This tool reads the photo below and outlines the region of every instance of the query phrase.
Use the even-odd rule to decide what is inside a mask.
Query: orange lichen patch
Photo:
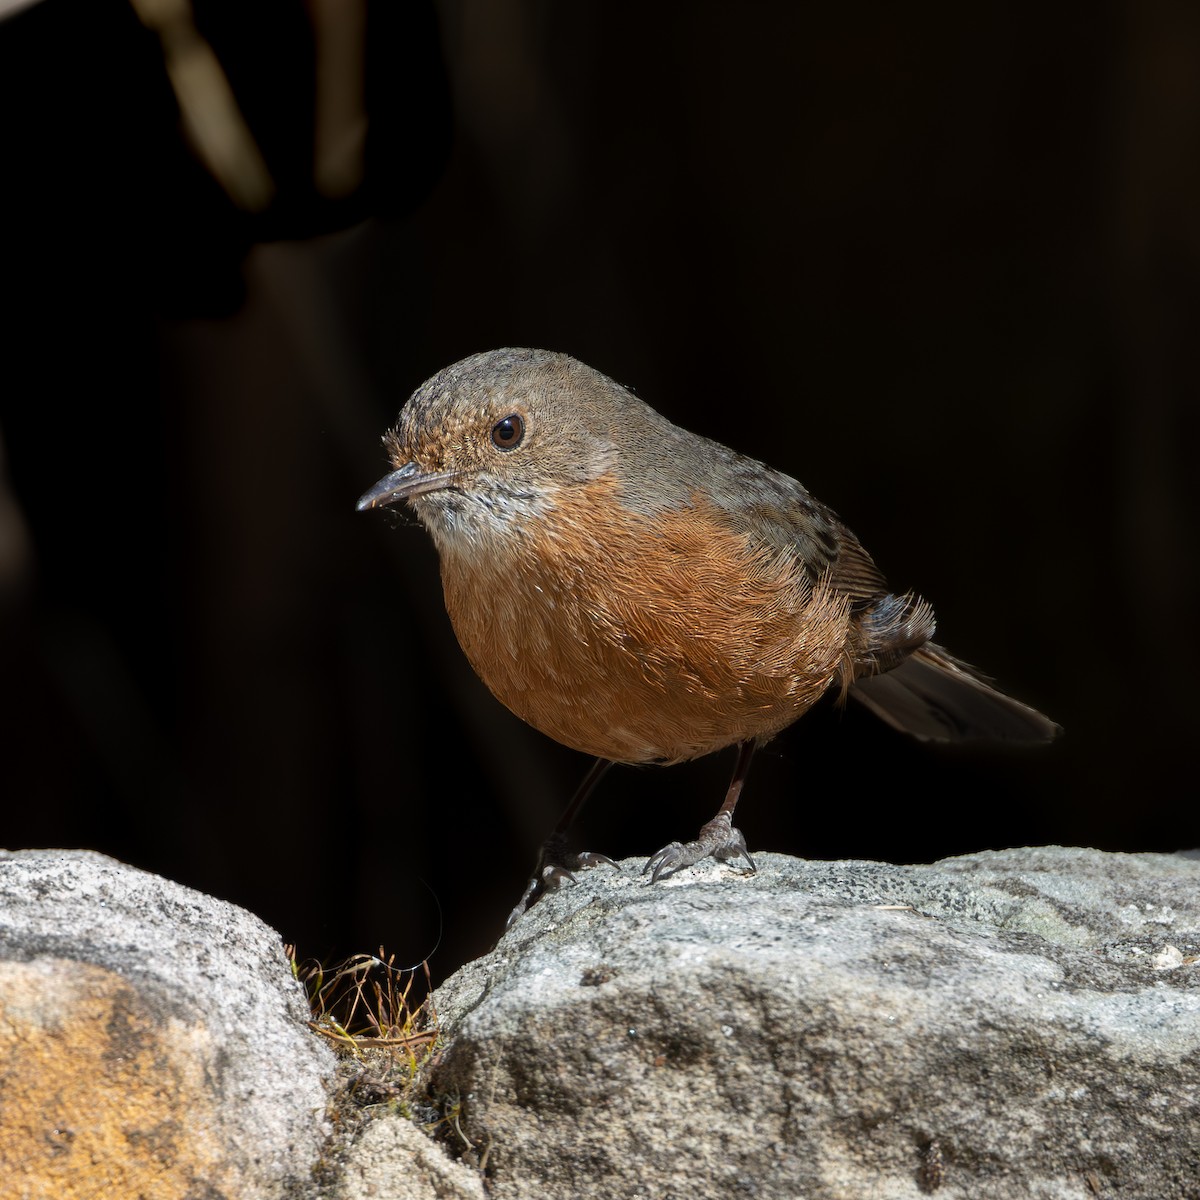
[[[505,554],[443,551],[442,574],[447,607],[461,645],[478,674],[509,708],[542,732],[578,750],[618,761],[683,761],[740,741],[769,737],[797,718],[826,691],[842,666],[850,622],[850,600],[820,579],[815,582],[800,559],[732,526],[727,513],[697,496],[690,506],[646,515],[620,504],[619,484],[607,474],[545,508],[542,519],[526,527],[525,536],[509,538]]]
[[[130,981],[103,967],[44,957],[23,963],[0,962],[0,1161],[7,1187],[20,1180],[16,1195],[44,1200],[94,1200],[98,1197],[173,1199],[206,1195],[230,1197],[242,1194],[221,1146],[211,1089],[219,1071],[219,1053],[204,1029],[165,1014],[158,999],[141,993]]]

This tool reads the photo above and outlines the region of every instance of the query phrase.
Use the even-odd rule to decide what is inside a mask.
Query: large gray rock
[[[0,852],[0,1193],[26,1200],[72,1200],[87,1197],[248,1200],[308,1194],[308,1181],[331,1130],[325,1114],[335,1066],[331,1052],[304,1026],[310,1014],[302,989],[292,978],[278,935],[246,911],[100,855],[81,851]]]
[[[648,887],[631,863],[595,871],[538,904],[492,954],[463,968],[435,994],[447,1046],[430,1077],[431,1092],[456,1110],[457,1126],[475,1146],[493,1198],[759,1197],[786,1200],[899,1200],[935,1192],[977,1200],[1118,1196],[1123,1200],[1182,1200],[1200,1194],[1200,862],[1180,857],[1049,848],[984,853],[920,868],[866,862],[806,863],[764,853],[753,878],[712,862]]]

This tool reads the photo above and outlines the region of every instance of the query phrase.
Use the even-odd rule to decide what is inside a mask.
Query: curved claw
[[[528,881],[519,900],[505,921],[505,930],[508,931],[527,911],[540,884],[540,878],[535,874]]]
[[[605,864],[619,870],[617,863],[608,856],[601,853],[584,851],[574,855],[576,870],[583,870],[592,869]]]
[[[505,921],[505,931],[509,930],[544,892],[557,890],[567,883],[577,884],[576,876],[567,868],[554,864],[548,864],[535,871],[527,882],[520,898]]]
[[[541,869],[539,880],[542,890],[557,890],[567,883],[576,884],[577,880],[573,872],[564,866],[557,864],[548,864]]]
[[[749,852],[744,836],[739,829],[733,828],[730,832],[731,836],[729,841],[712,852],[712,856],[721,862],[732,863],[739,859],[744,860],[752,872],[757,872],[757,867]]]
[[[688,848],[697,844],[689,842],[689,847],[685,847],[682,843],[675,841],[662,848],[649,859],[643,869],[642,874],[651,873],[651,884],[670,875],[697,860],[687,858]]]
[[[652,884],[710,856],[726,863],[744,859],[752,872],[757,870],[741,831],[732,827],[727,815],[720,815],[701,829],[697,840],[686,843],[673,842],[664,847],[649,859],[642,874],[650,873]]]
[[[504,923],[507,932],[545,892],[557,890],[568,883],[575,885],[578,881],[572,869],[560,862],[546,861],[547,857],[559,850],[548,843],[544,847],[537,867],[525,886],[522,895]],[[575,870],[589,870],[605,864],[619,870],[617,863],[606,855],[596,852],[582,852],[577,854],[561,854],[557,855],[569,861]]]

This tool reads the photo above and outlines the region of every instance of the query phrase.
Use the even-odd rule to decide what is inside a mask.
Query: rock
[[[90,1197],[438,1200],[729,1197],[901,1200],[936,1193],[982,1200],[1118,1196],[1125,1200],[1179,1200],[1200,1195],[1200,859],[1051,848],[982,854],[922,867],[804,862],[763,854],[753,878],[712,862],[649,888],[631,863],[582,875],[580,884],[547,897],[486,957],[463,968],[435,993],[445,1044],[426,1072],[427,1097],[440,1106],[449,1149],[470,1145],[467,1163],[455,1163],[413,1123],[383,1106],[360,1111],[333,1139],[326,1113],[336,1082],[332,1053],[304,1027],[308,1009],[272,931],[243,911],[98,855],[70,851],[0,854],[0,1192],[27,1200]]]
[[[309,1013],[302,987],[292,979],[279,937],[248,912],[97,854],[77,851],[25,851],[0,855],[0,1193],[26,1200],[72,1200],[76,1198],[254,1200],[304,1194],[329,1133],[326,1090],[335,1074],[333,1056],[305,1026]]]
[[[337,1200],[485,1200],[486,1195],[479,1173],[454,1160],[437,1144],[405,1117],[385,1111],[369,1123],[347,1153],[339,1171],[339,1185],[329,1194]]]
[[[464,967],[435,993],[446,1046],[428,1078],[432,1096],[453,1106],[496,1200],[749,1197],[818,1200],[900,1199],[936,1193],[982,1200],[1118,1197],[1125,1200],[1182,1200],[1200,1195],[1200,864],[1177,856],[1048,848],[984,853],[915,868],[864,862],[808,863],[763,853],[753,878],[711,862],[649,887],[631,862],[581,875],[579,884],[544,898],[487,957]]]

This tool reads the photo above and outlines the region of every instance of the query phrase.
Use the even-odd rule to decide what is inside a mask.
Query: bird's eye
[[[492,443],[500,450],[507,451],[515,449],[522,441],[525,430],[524,422],[521,416],[517,414],[512,414],[502,419],[495,424],[491,432]]]

